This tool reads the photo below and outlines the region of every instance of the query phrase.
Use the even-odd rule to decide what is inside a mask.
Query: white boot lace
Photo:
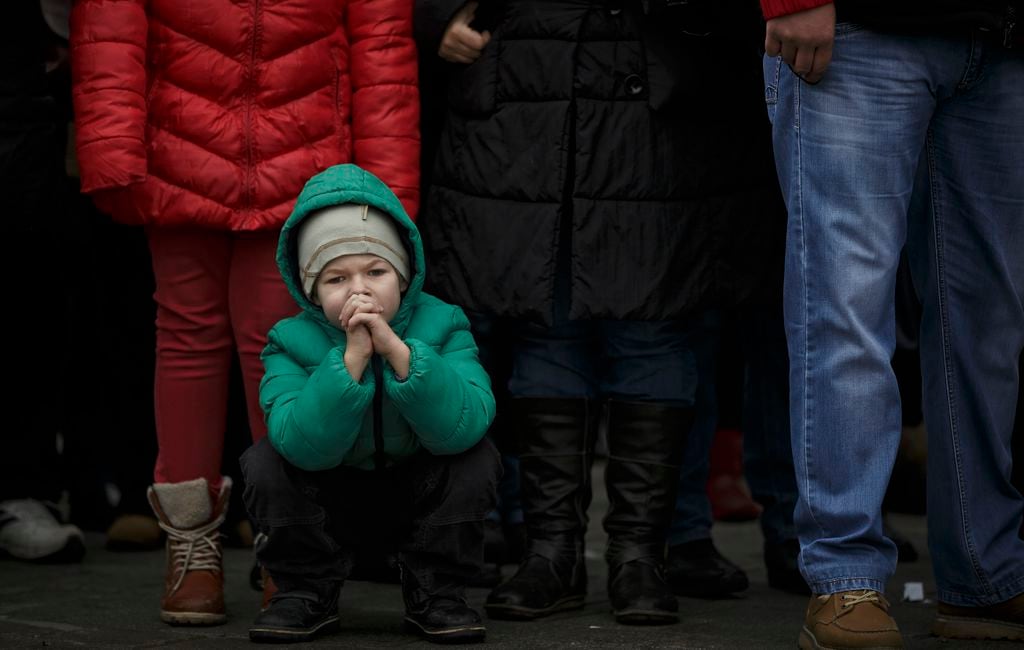
[[[159,525],[168,535],[168,550],[177,578],[169,593],[174,594],[180,586],[187,572],[203,570],[222,572],[222,550],[219,541],[220,534],[218,530],[226,515],[223,511],[219,516],[199,528],[188,530],[176,529],[160,520]]]

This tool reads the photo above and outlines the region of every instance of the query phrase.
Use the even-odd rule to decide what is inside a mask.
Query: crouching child
[[[304,641],[339,628],[338,597],[357,548],[393,548],[398,556],[407,626],[433,642],[482,642],[486,631],[477,612],[467,605],[463,589],[482,564],[484,516],[492,509],[499,465],[497,453],[484,435],[494,415],[494,399],[463,311],[422,292],[424,265],[420,234],[390,190],[374,176],[352,165],[339,165],[310,179],[281,233],[277,256],[278,267],[302,312],[275,325],[263,356],[266,372],[259,391],[270,433],[242,456],[246,507],[265,539],[256,555],[278,589],[250,628],[250,639],[259,642]]]

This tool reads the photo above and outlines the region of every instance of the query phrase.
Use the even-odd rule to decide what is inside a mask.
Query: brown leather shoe
[[[993,605],[981,607],[962,607],[939,602],[937,616],[932,628],[932,634],[942,637],[961,639],[1003,639],[1024,641],[1024,592],[1009,600]]]
[[[216,503],[211,503],[206,480],[202,479],[173,484],[154,484],[148,491],[149,500],[162,528],[167,534],[167,562],[164,593],[161,603],[161,620],[172,625],[222,625],[227,619],[224,601],[222,557],[219,528],[225,517],[231,486],[231,479],[225,476]]]
[[[904,647],[903,641],[895,621],[888,614],[889,604],[880,593],[868,590],[857,590],[825,595],[811,595],[799,641],[799,647],[804,650],[833,649],[891,649]]]

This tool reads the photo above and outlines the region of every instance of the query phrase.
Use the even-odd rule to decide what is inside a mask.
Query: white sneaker
[[[20,499],[0,502],[0,551],[20,560],[47,562],[78,562],[85,553],[84,539],[82,533],[76,526],[60,523],[46,506],[42,502],[32,499]]]

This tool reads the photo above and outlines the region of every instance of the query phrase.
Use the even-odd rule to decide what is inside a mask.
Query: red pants
[[[242,233],[150,227],[147,232],[156,281],[157,321],[155,395],[156,426],[159,450],[153,479],[159,483],[173,483],[205,477],[214,491],[219,490],[226,421],[230,369],[234,350],[238,351],[250,424],[254,441],[267,435],[257,392],[264,370],[259,357],[265,345],[267,332],[278,321],[299,311],[286,288],[274,262],[278,232]]]

